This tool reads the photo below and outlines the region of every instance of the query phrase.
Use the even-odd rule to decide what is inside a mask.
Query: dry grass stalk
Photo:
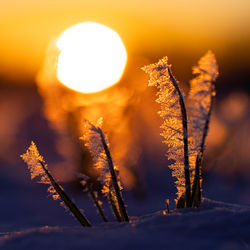
[[[89,227],[91,226],[87,219],[86,218],[72,201],[65,192],[62,187],[58,184],[50,173],[48,169],[42,156],[40,155],[34,142],[31,142],[31,146],[28,149],[25,154],[21,155],[21,158],[25,161],[28,166],[31,175],[31,179],[38,177],[40,178],[40,182],[46,184],[50,185],[48,190],[52,195],[53,199],[57,200],[57,199],[61,198],[62,201],[65,208],[68,208],[75,217],[81,224],[81,225],[85,227]]]
[[[107,141],[104,134],[101,129],[102,121],[103,120],[99,119],[97,127],[88,121],[86,121],[86,127],[87,131],[83,138],[86,143],[86,145],[89,149],[93,158],[95,168],[100,172],[98,179],[103,185],[103,192],[108,198],[113,209],[115,215],[117,214],[114,210],[114,203],[118,209],[121,220],[128,222],[129,219],[125,205],[121,195],[121,185],[118,179],[118,171],[114,165],[113,161],[108,145]]]

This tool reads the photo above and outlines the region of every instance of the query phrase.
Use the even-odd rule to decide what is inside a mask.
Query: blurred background
[[[235,203],[250,205],[250,137],[249,133],[250,121],[249,111],[250,103],[249,95],[250,63],[250,33],[249,24],[250,2],[246,0],[202,0],[177,1],[155,0],[139,1],[63,0],[48,1],[14,0],[5,1],[0,0],[0,28],[1,34],[0,47],[0,185],[2,228],[15,224],[18,227],[50,224],[70,224],[72,219],[61,221],[64,211],[47,198],[46,188],[31,181],[25,165],[19,157],[34,139],[54,175],[65,185],[75,198],[92,217],[92,220],[96,220],[93,210],[74,178],[74,172],[84,172],[83,162],[87,162],[86,156],[82,159],[78,139],[83,118],[95,119],[102,115],[108,122],[105,128],[108,134],[115,157],[122,168],[121,173],[126,191],[124,195],[131,215],[138,215],[164,209],[164,199],[170,198],[172,206],[176,191],[165,154],[167,149],[159,135],[161,120],[157,115],[158,105],[154,102],[156,90],[147,87],[148,78],[140,68],[147,64],[155,62],[160,58],[167,55],[175,75],[180,82],[184,91],[187,92],[189,81],[192,77],[191,67],[210,49],[215,53],[219,67],[219,77],[216,83],[217,97],[210,128],[205,155],[204,167],[203,196]],[[52,89],[45,71],[49,43],[66,29],[73,25],[86,21],[91,21],[103,24],[113,29],[121,36],[128,54],[128,60],[126,69],[120,82],[112,88],[90,96],[83,95],[58,87]],[[51,213],[56,217],[55,221],[51,223]],[[65,104],[65,98],[75,100]],[[53,99],[61,100],[54,104]],[[67,116],[64,109],[66,105]]]

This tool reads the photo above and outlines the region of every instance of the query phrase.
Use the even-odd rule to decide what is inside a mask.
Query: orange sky
[[[161,0],[147,0],[143,1],[135,0],[111,0],[107,1],[97,0],[28,0],[0,0],[0,29],[1,33],[0,46],[0,77],[12,80],[19,79],[33,79],[41,65],[47,45],[51,38],[58,35],[65,29],[77,23],[85,21],[93,21],[102,23],[111,27],[120,34],[127,48],[129,55],[140,54],[152,55],[166,48],[176,50],[180,49],[190,51],[198,48],[228,50],[232,45],[247,46],[250,35],[249,26],[250,0],[177,0],[173,1]]]

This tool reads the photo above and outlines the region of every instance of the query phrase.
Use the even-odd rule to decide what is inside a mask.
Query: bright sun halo
[[[60,82],[71,89],[84,93],[91,93],[103,90],[117,83],[121,77],[125,67],[127,59],[127,55],[126,50],[121,39],[117,33],[108,27],[94,22],[84,22],[76,25],[64,31],[57,40],[57,46],[60,51],[58,58],[57,73],[57,77]]]

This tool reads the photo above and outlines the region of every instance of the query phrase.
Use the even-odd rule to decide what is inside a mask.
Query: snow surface
[[[130,223],[102,223],[91,228],[84,228],[80,226],[72,226],[68,227],[60,226],[47,226],[32,228],[16,231],[6,232],[2,230],[0,238],[0,249],[10,250],[27,249],[61,249],[131,249],[226,249],[245,249],[249,248],[250,242],[250,207],[231,204],[204,199],[201,207],[197,209],[184,209],[174,210],[169,214],[165,214],[161,211],[144,216],[138,217],[132,217]]]

